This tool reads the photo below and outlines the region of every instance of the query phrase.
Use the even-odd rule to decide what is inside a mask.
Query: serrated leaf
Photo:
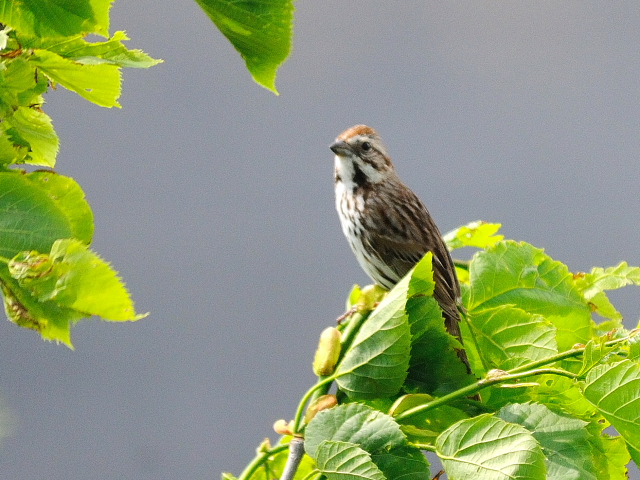
[[[592,456],[591,445],[588,440],[589,435],[586,429],[588,422],[566,415],[562,415],[554,412],[544,405],[531,403],[508,405],[502,408],[498,414],[500,418],[508,422],[521,425],[529,431],[541,446],[546,456],[547,480],[597,480]]]
[[[93,215],[80,187],[73,179],[50,172],[35,172],[28,174],[14,171],[12,172],[0,172],[0,256],[11,258],[21,251],[34,250],[41,252],[49,252],[54,241],[61,238],[76,238],[88,244],[93,234]]]
[[[276,93],[275,82],[276,71],[289,55],[291,44],[293,13],[294,9],[292,0],[273,0],[269,2],[238,2],[231,0],[195,0],[245,60],[247,68],[256,82],[262,86]]]
[[[24,157],[26,153],[26,148],[20,148],[19,146],[15,146],[8,136],[5,129],[6,123],[4,124],[0,124],[0,169],[4,165],[12,164],[20,162]]]
[[[394,448],[387,452],[371,455],[372,460],[382,472],[387,479],[402,480],[427,480],[431,478],[429,467],[429,463],[425,456],[416,447],[405,446]]]
[[[451,405],[443,405],[422,413],[418,413],[400,421],[400,426],[410,442],[425,444],[433,444],[438,436],[440,434],[455,423],[469,417],[465,412]],[[392,410],[389,411],[390,415],[395,416],[405,411],[418,406],[425,404],[435,399],[430,395],[422,394],[410,394],[402,397],[393,405]]]
[[[346,442],[325,440],[319,446],[316,461],[317,469],[325,475],[330,480],[352,480],[356,479],[365,480],[385,480],[385,477],[371,459],[370,455],[356,445]]]
[[[484,414],[473,418],[461,421],[453,425],[439,436],[436,445],[437,453],[441,460],[450,480],[474,479],[501,480],[546,480],[545,458],[539,445],[530,432],[521,426],[510,423],[488,414]]]
[[[441,311],[435,298],[426,296],[417,296],[406,300],[406,313],[408,317],[412,335],[410,364],[407,378],[405,383],[414,391],[440,396],[456,390],[473,382],[475,378],[469,375],[465,366],[457,355],[454,348],[460,343],[446,331]]]
[[[0,63],[0,105],[5,116],[12,114],[14,109],[21,104],[18,99],[18,95],[23,92],[31,89],[36,85],[35,76],[35,65],[31,65],[24,56],[20,56],[12,60],[6,60]]]
[[[611,436],[603,432],[604,428],[609,426],[608,421],[604,424],[593,422],[586,427],[589,433],[588,440],[592,448],[592,456],[594,464],[594,472],[599,480],[628,480],[628,474],[626,466],[630,460],[630,456],[623,438],[619,436]]]
[[[34,51],[33,62],[38,65],[40,71],[53,81],[78,94],[87,100],[103,107],[120,107],[117,101],[121,92],[121,73],[117,65],[105,64],[86,65],[70,60],[50,51],[41,49]]]
[[[504,305],[484,310],[469,312],[470,327],[478,345],[479,352],[487,369],[496,368],[506,370],[513,368],[557,354],[556,333],[555,327],[540,315],[531,314],[511,305]]]
[[[44,281],[39,284],[18,282],[40,301],[46,301],[51,300],[61,307],[74,310],[86,316],[96,315],[111,321],[129,321],[138,319],[133,308],[133,303],[122,281],[117,277],[117,273],[106,262],[80,242],[74,239],[62,239],[55,242],[49,255],[55,267],[46,275],[54,278],[55,282]]]
[[[600,364],[591,369],[586,377],[583,389],[583,394],[616,429],[632,449],[640,450],[640,366],[629,360],[624,360],[614,364]]]
[[[621,262],[618,266],[606,268],[594,267],[590,273],[576,279],[576,283],[587,299],[592,298],[594,294],[601,291],[618,289],[631,284],[640,285],[640,267],[628,266],[627,262]]]
[[[46,257],[48,268],[39,268],[40,264],[36,262],[16,267],[15,262],[25,262],[30,257],[20,254],[9,263],[10,271],[15,277],[9,277],[6,272],[0,270],[0,282],[5,304],[5,310],[9,319],[20,326],[38,331],[44,339],[60,341],[72,347],[70,339],[70,324],[82,318],[97,315],[106,320],[117,321],[131,321],[144,317],[135,313],[131,299],[123,284],[109,265],[88,249],[86,245],[74,239],[55,241],[48,256],[32,252],[32,256],[37,259]]]
[[[470,247],[485,248],[493,245],[499,241],[503,240],[504,235],[495,235],[502,225],[495,223],[487,223],[483,221],[475,221],[451,231],[444,235],[444,239],[449,249],[452,250],[464,247]]]
[[[129,49],[122,43],[130,39],[124,31],[116,31],[109,40],[98,42],[88,42],[83,35],[61,39],[30,37],[19,34],[18,38],[23,48],[48,50],[65,58],[84,65],[108,64],[132,68],[147,68],[162,62],[151,57],[139,49]]]
[[[410,279],[405,309],[411,330],[411,354],[409,370],[405,384],[412,391],[440,395],[444,395],[464,386],[476,379],[469,376],[466,367],[458,357],[455,348],[462,348],[457,339],[451,336],[446,330],[441,309],[433,296],[435,285],[433,278],[432,253],[428,252],[407,275]]]
[[[636,362],[636,363],[640,362],[640,335],[637,334],[629,338],[629,352],[628,359]]]
[[[18,138],[21,144],[28,148],[24,161],[30,164],[51,167],[55,165],[57,152],[59,147],[59,139],[53,128],[50,117],[40,110],[35,108],[18,107],[11,116],[6,117],[4,121],[8,127],[7,134],[11,136],[15,143]]]
[[[413,297],[417,295],[432,296],[435,289],[435,283],[433,277],[433,256],[432,252],[427,252],[420,261],[416,264],[408,275],[410,275],[409,287],[407,293],[407,297]]]
[[[65,343],[69,348],[73,348],[70,337],[70,327],[71,323],[80,319],[82,315],[72,310],[61,308],[53,302],[39,302],[34,299],[23,289],[19,286],[16,280],[7,277],[7,273],[1,273],[0,278],[0,284],[6,315],[9,320],[21,327],[31,329],[39,332],[43,339]]]
[[[584,376],[589,370],[602,361],[613,352],[617,348],[614,346],[607,346],[606,342],[611,339],[606,335],[601,337],[595,338],[589,341],[586,346],[582,358],[582,367],[579,373],[580,376]]]
[[[585,343],[590,339],[592,330],[591,311],[574,282],[573,276],[565,265],[550,258],[543,251],[523,242],[503,241],[475,255],[470,265],[470,287],[468,291],[466,305],[469,312],[478,311],[505,305],[512,305],[529,313],[542,315],[554,324],[557,330],[558,351],[570,349],[575,343]]]
[[[368,452],[379,452],[390,447],[406,445],[406,438],[399,426],[391,417],[362,404],[350,403],[319,412],[308,425],[305,432],[305,450],[312,458],[317,459],[317,450],[321,442],[328,440],[348,442],[359,446]]]
[[[409,279],[405,277],[393,289],[364,323],[338,366],[335,374],[337,383],[340,389],[353,399],[362,399],[395,395],[399,391],[406,377],[409,364],[411,335],[407,318],[404,312],[404,308]]]
[[[533,388],[529,392],[531,400],[547,405],[560,408],[578,418],[589,419],[593,416],[596,411],[592,404],[585,399],[580,390],[577,383],[566,377],[555,375],[542,375],[535,377],[531,377],[538,383],[538,387]]]
[[[590,273],[578,276],[575,281],[576,285],[584,295],[585,299],[589,301],[599,315],[605,318],[619,320],[623,317],[613,306],[604,292],[608,290],[618,289],[631,284],[640,285],[640,267],[632,267],[628,266],[627,262],[622,262],[618,265],[604,269],[599,267],[594,267]]]
[[[50,36],[68,36],[78,34],[94,33],[103,35],[107,35],[108,25],[108,14],[112,0],[0,0],[0,23],[10,26],[17,30],[43,37]]]

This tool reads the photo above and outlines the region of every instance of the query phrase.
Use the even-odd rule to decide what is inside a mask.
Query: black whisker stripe
[[[361,187],[367,183],[368,183],[368,180],[366,175],[362,170],[359,165],[355,162],[353,162],[354,173],[353,178],[352,180],[356,187]]]

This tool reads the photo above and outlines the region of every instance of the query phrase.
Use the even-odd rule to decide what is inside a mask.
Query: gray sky
[[[112,11],[112,30],[127,29],[132,46],[166,62],[147,71],[124,71],[123,110],[103,110],[61,89],[47,96],[46,110],[52,117],[62,143],[57,170],[76,179],[84,189],[95,215],[94,249],[114,264],[127,282],[139,309],[152,315],[134,324],[83,321],[71,332],[76,351],[44,342],[34,333],[0,321],[0,400],[16,414],[15,432],[0,447],[0,477],[8,479],[211,479],[224,470],[239,474],[264,436],[276,437],[270,426],[276,419],[292,417],[299,398],[313,382],[311,363],[319,332],[340,314],[352,283],[369,284],[343,238],[333,204],[332,155],[327,147],[338,133],[355,123],[365,123],[380,131],[398,171],[428,207],[443,232],[476,219],[501,222],[506,237],[531,242],[576,271],[627,261],[640,266],[638,188],[640,176],[640,4],[636,1],[510,1],[444,2],[298,1],[293,53],[278,77],[279,98],[253,83],[238,55],[192,0],[153,3],[118,0]],[[640,291],[630,287],[613,295],[631,327],[640,315]]]

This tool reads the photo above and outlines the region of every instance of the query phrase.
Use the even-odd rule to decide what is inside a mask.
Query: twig
[[[293,480],[294,477],[305,452],[304,447],[304,439],[299,437],[293,437],[289,444],[289,453],[286,464],[281,477],[280,480]]]
[[[552,368],[541,368],[518,373],[504,372],[491,374],[480,380],[476,383],[469,385],[449,394],[445,395],[425,404],[408,409],[393,417],[397,420],[402,420],[419,413],[423,413],[458,398],[470,396],[489,386],[507,381],[520,379],[525,377],[546,374],[554,374],[564,376],[575,379],[577,375],[562,369]]]
[[[289,447],[288,444],[283,444],[272,448],[255,457],[253,461],[248,465],[238,478],[238,480],[246,480],[250,478],[257,469],[271,457],[276,454],[287,449]]]

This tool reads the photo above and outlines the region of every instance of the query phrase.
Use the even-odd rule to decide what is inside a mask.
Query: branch
[[[289,453],[287,461],[280,480],[293,480],[294,477],[305,452],[304,447],[304,439],[299,437],[294,437],[289,444]]]
[[[516,380],[530,376],[546,374],[554,374],[568,377],[573,379],[577,378],[577,375],[565,370],[556,368],[541,368],[523,372],[515,373],[496,370],[489,372],[485,378],[475,383],[427,403],[404,411],[399,414],[394,416],[395,420],[399,421],[414,415],[428,411],[458,398],[469,397],[487,387],[507,381]]]

